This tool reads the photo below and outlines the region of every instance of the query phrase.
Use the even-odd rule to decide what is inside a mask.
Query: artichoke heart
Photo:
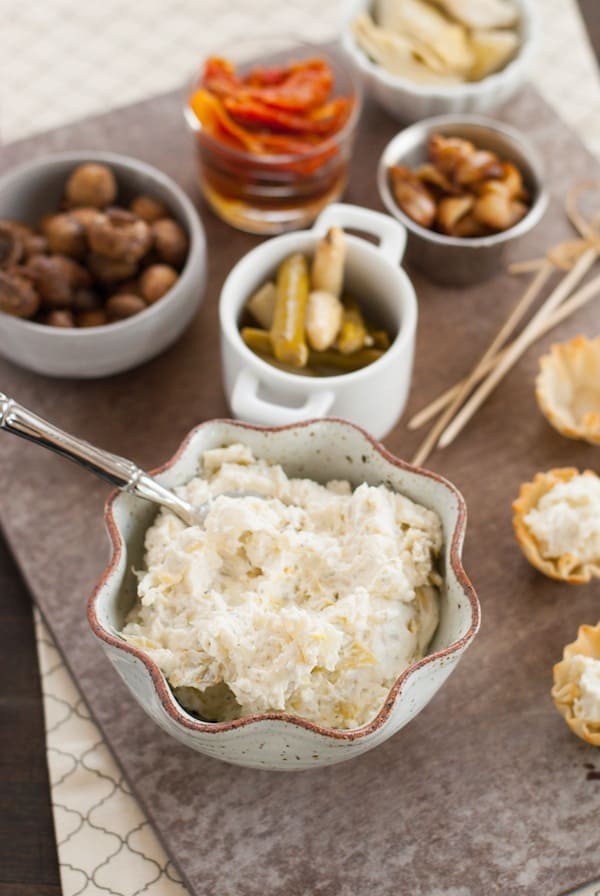
[[[470,42],[475,58],[475,62],[469,73],[470,80],[477,81],[503,68],[515,54],[519,45],[519,40],[515,32],[495,29],[477,30],[472,32]]]
[[[413,43],[413,49],[432,70],[442,73],[466,74],[474,64],[474,55],[469,46],[467,32],[461,24],[452,23],[441,13],[423,0],[377,0],[375,19],[382,28],[402,35]]]
[[[440,84],[457,83],[462,79],[458,76],[438,73],[427,66],[411,41],[401,34],[389,31],[376,25],[368,15],[362,13],[353,21],[353,30],[358,45],[374,62],[380,65],[391,74],[418,83],[435,85]]]
[[[506,28],[516,25],[518,20],[518,13],[513,3],[506,0],[434,0],[437,5],[453,19],[472,29],[485,29]]]

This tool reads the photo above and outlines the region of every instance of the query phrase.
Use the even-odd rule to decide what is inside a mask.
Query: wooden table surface
[[[0,539],[0,896],[60,896],[61,890],[57,862],[45,756],[44,731],[39,674],[34,636],[31,598],[1,537]],[[595,0],[578,0],[596,53],[600,55],[600,4]]]

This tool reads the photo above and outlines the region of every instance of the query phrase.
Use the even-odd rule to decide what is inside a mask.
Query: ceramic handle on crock
[[[325,233],[331,226],[360,231],[379,238],[379,251],[393,264],[398,264],[402,259],[406,247],[407,233],[405,228],[398,222],[386,214],[352,205],[340,203],[336,203],[327,207],[319,216],[312,227],[318,234]]]
[[[247,368],[239,373],[234,386],[231,397],[231,408],[233,413],[237,418],[248,422],[272,426],[288,425],[310,419],[326,416],[330,410],[334,400],[334,393],[330,390],[323,390],[308,396],[302,407],[291,407],[271,402],[259,396],[260,379]]]
[[[121,490],[127,491],[139,497],[167,507],[189,524],[193,524],[194,516],[193,508],[142,470],[132,461],[99,448],[60,429],[0,392],[0,428],[33,442],[85,467]]]

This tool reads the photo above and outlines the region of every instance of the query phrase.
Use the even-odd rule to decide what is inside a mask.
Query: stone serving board
[[[9,436],[0,437],[0,520],[34,596],[98,724],[165,845],[196,896],[296,896],[541,894],[551,896],[594,877],[600,871],[600,781],[590,768],[600,766],[600,752],[572,737],[550,701],[551,669],[581,623],[596,623],[600,617],[600,583],[576,588],[554,583],[535,572],[522,557],[511,532],[511,503],[521,483],[539,470],[562,465],[598,468],[599,448],[562,439],[538,413],[532,389],[538,357],[554,339],[600,331],[600,299],[530,350],[452,446],[428,462],[462,489],[470,511],[464,563],[480,596],[483,613],[482,631],[448,682],[416,720],[378,749],[349,763],[319,771],[287,774],[252,771],[222,764],[179,746],[142,713],[87,632],[85,602],[108,557],[101,512],[107,490],[102,483],[62,460]],[[130,373],[96,382],[47,380],[0,361],[0,389],[78,435],[151,468],[166,460],[195,423],[227,413],[219,375],[217,304],[221,284],[233,263],[260,240],[231,230],[202,206],[195,184],[193,149],[182,119],[180,95],[172,93],[3,148],[0,160],[2,170],[45,153],[77,148],[109,149],[137,156],[171,174],[196,200],[207,230],[210,273],[206,298],[187,334],[163,356]],[[471,290],[443,289],[414,274],[420,309],[416,365],[408,415],[470,369],[521,293],[525,280],[504,276]],[[514,257],[527,258],[572,235],[561,206],[566,189],[578,180],[600,177],[597,163],[531,88],[498,114],[527,134],[544,154],[553,202],[539,229],[515,249]],[[346,199],[381,210],[375,183],[376,164],[382,148],[398,129],[396,124],[370,105],[364,112]],[[409,459],[423,434],[408,433],[402,421],[384,442],[396,454]]]

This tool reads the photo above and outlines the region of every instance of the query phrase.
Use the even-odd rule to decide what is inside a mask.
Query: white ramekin
[[[333,204],[320,215],[312,229],[283,235],[268,240],[244,256],[232,270],[224,283],[220,300],[221,350],[225,391],[234,416],[248,422],[274,426],[296,423],[308,418],[331,416],[343,417],[364,427],[379,439],[392,429],[404,409],[411,381],[417,314],[416,296],[409,278],[399,266],[406,244],[406,229],[387,215],[351,205]],[[241,337],[239,327],[244,306],[251,294],[275,274],[278,264],[294,252],[313,253],[318,241],[331,226],[361,231],[379,239],[378,247],[356,236],[348,235],[345,286],[395,337],[389,349],[375,362],[361,370],[330,377],[310,377],[288,373],[268,364],[247,347]]]
[[[413,122],[429,116],[453,113],[481,113],[500,105],[507,100],[524,84],[536,47],[539,29],[534,0],[513,0],[520,12],[520,46],[516,56],[502,70],[476,82],[444,86],[418,84],[391,74],[371,60],[357,45],[350,24],[358,14],[369,11],[373,5],[373,0],[347,0],[344,7],[344,22],[342,32],[342,44],[353,64],[362,76],[365,87],[371,96],[393,117],[405,123]]]

